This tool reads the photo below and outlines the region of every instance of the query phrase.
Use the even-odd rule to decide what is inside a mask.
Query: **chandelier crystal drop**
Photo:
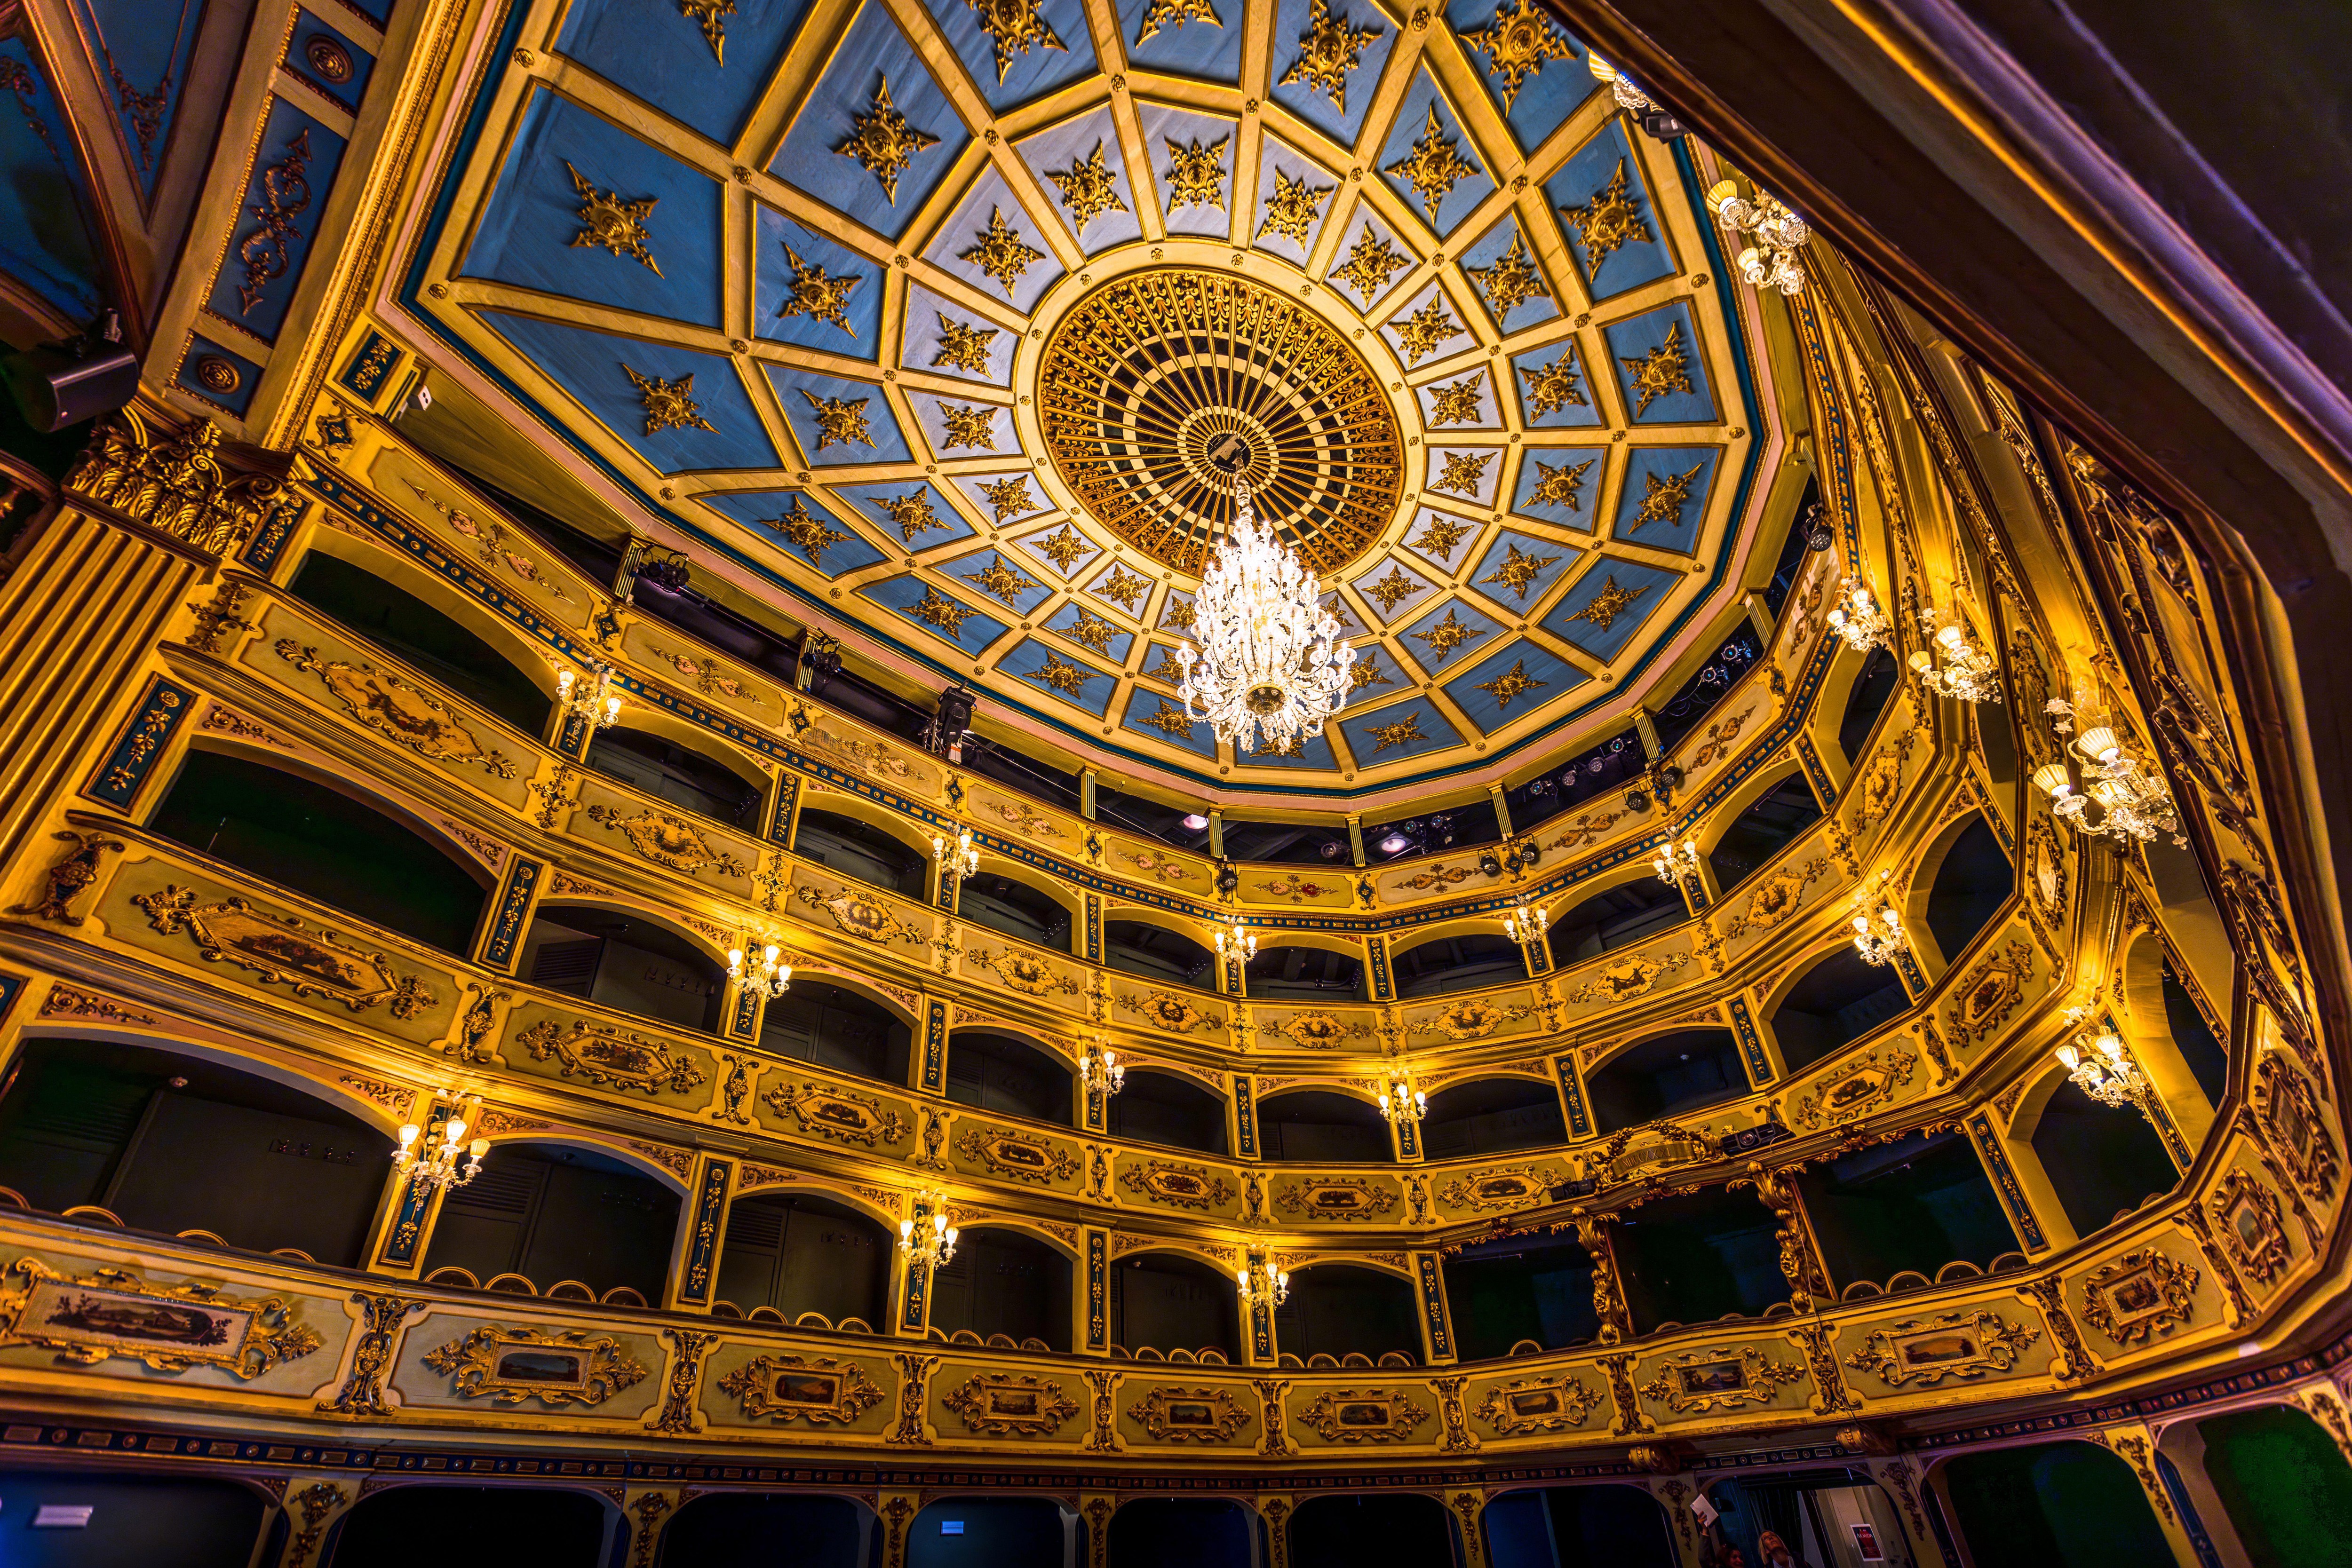
[[[468,1096],[456,1103],[448,1115],[435,1126],[437,1141],[425,1140],[423,1128],[412,1123],[400,1128],[398,1145],[392,1155],[396,1170],[427,1190],[443,1190],[465,1186],[480,1173],[482,1158],[489,1147],[488,1139],[477,1137],[467,1147],[463,1136],[479,1103],[478,1097]],[[461,1170],[460,1156],[470,1156]]]
[[[1318,737],[1350,689],[1354,648],[1338,640],[1340,628],[1320,605],[1320,581],[1255,514],[1247,483],[1236,483],[1234,524],[1206,568],[1195,602],[1195,643],[1178,653],[1182,676],[1179,689],[1190,717],[1207,720],[1218,739],[1243,752],[1290,750],[1302,737]]]

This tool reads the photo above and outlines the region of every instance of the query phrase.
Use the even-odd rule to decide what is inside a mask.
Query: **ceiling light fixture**
[[[1851,578],[1841,591],[1840,603],[1828,613],[1827,622],[1852,651],[1864,654],[1889,642],[1892,628],[1866,585]]]
[[[1752,202],[1738,197],[1735,182],[1726,180],[1706,192],[1706,200],[1725,231],[1733,237],[1751,236],[1755,243],[1739,253],[1736,262],[1745,280],[1754,288],[1772,287],[1790,297],[1801,292],[1806,277],[1795,253],[1811,238],[1809,224],[1784,204],[1759,188]]]
[[[1197,832],[1207,828],[1209,824],[1209,818],[1197,814],[1189,814],[1181,819],[1181,825],[1186,831]]]
[[[593,681],[582,682],[576,671],[560,668],[557,672],[558,705],[566,714],[601,730],[616,723],[623,699],[613,689],[614,672],[607,666],[594,665]]]
[[[2175,804],[2162,775],[2130,755],[2117,728],[2096,716],[2086,698],[2083,710],[2084,728],[2068,742],[2065,760],[2042,765],[2032,774],[2032,783],[2050,796],[2053,813],[2089,834],[2112,838],[2120,846],[2149,842],[2160,834],[2170,834],[2177,848],[2189,847]],[[2078,713],[2074,703],[2053,697],[2045,707],[2061,737],[2074,732]]]
[[[1938,695],[1972,703],[2000,704],[2001,694],[1997,660],[1974,640],[1965,621],[1955,611],[1930,606],[1920,610],[1920,622],[1927,636],[1927,645],[1911,653],[1906,662],[1926,687]]]
[[[1318,736],[1350,688],[1354,648],[1339,640],[1339,625],[1320,605],[1320,581],[1255,513],[1247,481],[1235,481],[1236,513],[1230,533],[1211,559],[1195,599],[1194,645],[1180,649],[1180,692],[1191,717],[1208,721],[1217,737],[1243,753],[1286,751],[1303,737]],[[1250,456],[1245,447],[1234,460],[1244,465]]]

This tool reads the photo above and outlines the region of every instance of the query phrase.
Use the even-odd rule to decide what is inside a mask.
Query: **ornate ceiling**
[[[548,37],[518,28],[484,89],[407,302],[515,405],[516,428],[696,538],[698,559],[929,685],[964,679],[992,696],[992,713],[1077,754],[1223,793],[1349,798],[1494,775],[1531,743],[1549,753],[1622,712],[1731,599],[1761,451],[1748,302],[1713,249],[1692,151],[1640,134],[1533,0],[1458,0],[1444,16],[1324,0],[789,0],[738,10],[727,0],[575,0]],[[1181,714],[1172,683],[1204,542],[1230,514],[1223,476],[1238,468],[1320,571],[1360,654],[1358,690],[1334,728],[1289,755],[1235,758]]]

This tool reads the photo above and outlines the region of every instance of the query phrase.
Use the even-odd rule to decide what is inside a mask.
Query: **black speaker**
[[[25,421],[35,430],[47,434],[125,406],[137,394],[140,374],[139,356],[120,345],[120,318],[110,309],[87,332],[64,343],[25,350],[0,360],[0,379],[5,379]]]

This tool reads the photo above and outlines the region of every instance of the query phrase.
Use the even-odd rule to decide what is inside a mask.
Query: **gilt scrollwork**
[[[759,1355],[719,1379],[718,1389],[738,1400],[744,1417],[755,1420],[772,1418],[782,1425],[804,1420],[811,1427],[847,1424],[883,1401],[882,1391],[859,1364],[846,1359],[772,1353]]]
[[[298,1320],[283,1296],[247,1301],[222,1295],[218,1287],[193,1282],[165,1288],[123,1270],[106,1268],[87,1275],[68,1275],[29,1256],[10,1262],[0,1293],[0,1344],[25,1344],[55,1350],[63,1364],[93,1365],[115,1356],[137,1360],[152,1371],[171,1373],[214,1366],[245,1382],[320,1350],[324,1343],[319,1331]]]
[[[486,1325],[426,1353],[422,1359],[426,1368],[452,1378],[452,1391],[462,1399],[488,1398],[498,1404],[517,1405],[534,1398],[548,1406],[576,1405],[590,1408],[644,1380],[649,1370],[608,1335],[591,1335],[586,1331]]]

